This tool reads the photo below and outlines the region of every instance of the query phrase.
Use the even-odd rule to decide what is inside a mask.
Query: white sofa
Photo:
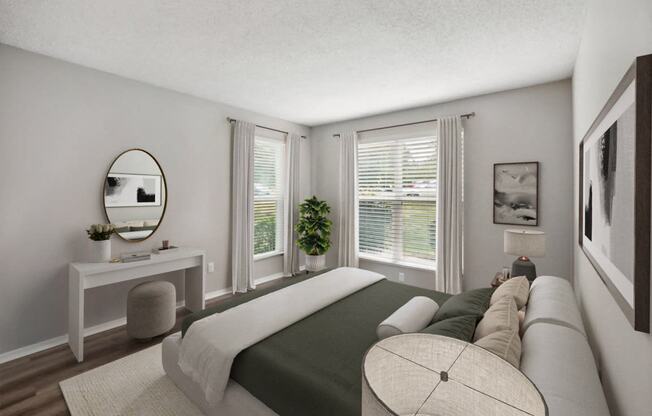
[[[521,371],[528,376],[538,388],[546,400],[550,416],[610,416],[593,355],[586,337],[586,334],[571,285],[565,279],[549,276],[540,276],[533,282],[522,328],[522,344]]]

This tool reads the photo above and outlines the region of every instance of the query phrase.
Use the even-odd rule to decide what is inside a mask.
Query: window
[[[283,212],[284,196],[283,181],[285,145],[284,141],[273,138],[262,137],[256,136],[254,150],[254,256],[259,258],[283,253]]]
[[[437,163],[437,140],[432,131],[428,131],[427,135],[369,140],[361,137],[358,145],[359,203],[359,254],[361,258],[384,261],[433,269],[436,265]]]

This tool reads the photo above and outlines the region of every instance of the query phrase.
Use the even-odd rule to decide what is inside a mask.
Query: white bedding
[[[238,353],[254,344],[321,309],[384,278],[381,274],[355,268],[340,268],[279,290],[195,322],[190,327],[181,344],[178,364],[183,372],[202,388],[207,403],[214,405],[222,400],[230,375],[230,370],[234,359]]]

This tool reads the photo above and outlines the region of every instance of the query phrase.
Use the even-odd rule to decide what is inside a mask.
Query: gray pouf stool
[[[165,333],[169,331],[174,327],[176,319],[176,294],[175,287],[172,283],[165,281],[153,281],[139,284],[130,290],[128,294],[127,305],[127,332],[129,336],[138,339],[148,339]]]

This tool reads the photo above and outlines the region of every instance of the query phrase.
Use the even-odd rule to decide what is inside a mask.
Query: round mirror
[[[107,174],[104,185],[104,205],[107,218],[116,228],[116,233],[125,240],[135,242],[145,240],[155,232],[164,216],[167,200],[167,193],[165,177],[159,164],[151,154],[141,149],[131,149],[120,154],[113,162]]]

